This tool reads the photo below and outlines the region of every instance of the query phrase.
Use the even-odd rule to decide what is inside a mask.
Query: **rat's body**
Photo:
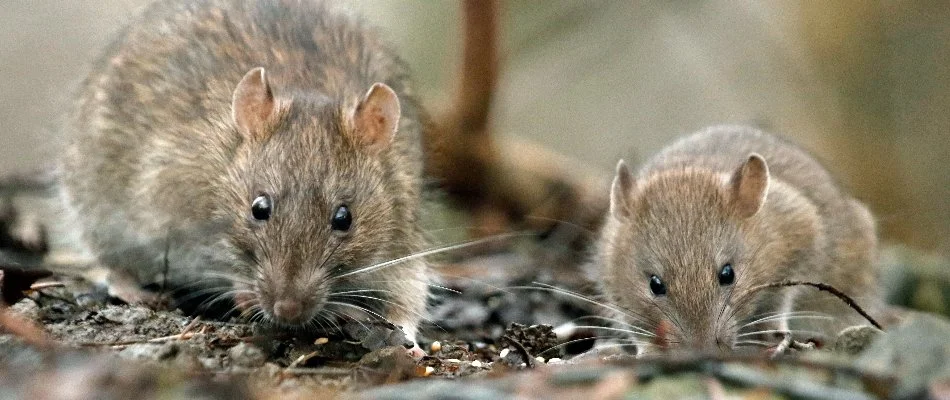
[[[426,264],[419,258],[356,274],[358,269],[419,252],[424,244],[418,220],[421,184],[420,110],[413,99],[405,66],[373,32],[318,2],[265,0],[248,2],[214,1],[162,1],[154,4],[112,44],[83,86],[63,166],[64,198],[75,215],[84,243],[97,262],[111,269],[113,281],[153,282],[163,279],[166,248],[170,279],[191,284],[205,280],[234,286],[233,296],[246,307],[259,307],[257,316],[283,326],[306,327],[343,314],[368,318],[385,317],[413,336],[427,300]]]
[[[799,147],[751,128],[724,126],[711,128],[679,140],[648,161],[635,176],[620,162],[612,190],[611,211],[603,229],[597,261],[603,290],[610,301],[621,309],[620,320],[658,335],[672,347],[685,347],[706,351],[725,351],[750,344],[754,336],[737,334],[774,329],[788,331],[788,313],[745,327],[752,318],[769,317],[766,313],[811,310],[815,303],[796,302],[796,288],[750,292],[754,286],[787,280],[827,283],[858,300],[874,299],[876,274],[872,266],[876,244],[875,224],[867,208],[840,190],[826,170]]]

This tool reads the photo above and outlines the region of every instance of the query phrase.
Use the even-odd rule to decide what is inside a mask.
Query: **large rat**
[[[64,198],[93,260],[109,269],[109,279],[123,299],[143,301],[149,293],[137,291],[138,285],[164,279],[186,283],[197,290],[205,282],[255,313],[255,317],[286,327],[305,328],[344,316],[392,321],[413,338],[427,301],[427,264],[414,256],[425,246],[418,218],[422,185],[421,111],[413,97],[405,65],[371,29],[317,1],[276,0],[157,1],[117,37],[85,82],[72,120],[69,144],[62,163]]]
[[[873,265],[877,244],[874,220],[866,207],[841,190],[826,170],[801,148],[785,140],[746,126],[716,126],[681,139],[652,157],[635,176],[621,160],[611,189],[609,214],[602,229],[595,264],[600,284],[616,315],[619,328],[630,331],[639,344],[638,353],[643,354],[659,348],[679,348],[710,352],[730,352],[740,347],[764,345],[764,333],[779,332],[788,338],[789,320],[813,316],[802,311],[829,312],[810,301],[802,301],[799,288],[761,290],[762,285],[791,280],[825,283],[858,300],[874,302],[877,274]],[[843,312],[831,317],[846,318]]]

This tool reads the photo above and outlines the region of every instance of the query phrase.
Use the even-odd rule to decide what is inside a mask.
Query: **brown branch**
[[[470,214],[473,236],[485,236],[527,228],[535,232],[556,233],[557,240],[566,245],[553,247],[577,252],[591,238],[589,232],[598,230],[602,215],[607,207],[608,177],[563,156],[527,142],[500,138],[493,134],[489,124],[491,109],[500,73],[499,40],[499,19],[500,6],[498,0],[462,0],[463,37],[462,62],[457,74],[452,106],[442,114],[435,117],[423,136],[426,153],[426,174],[436,181],[455,204]]]
[[[498,55],[496,38],[498,6],[496,0],[463,0],[464,38],[462,72],[456,95],[456,111],[462,124],[468,127],[466,134],[484,134],[497,81],[498,67]]]
[[[749,293],[768,288],[774,288],[796,286],[810,286],[822,291],[827,292],[837,297],[867,320],[877,329],[883,330],[883,327],[873,318],[849,296],[832,286],[824,283],[801,281],[782,281],[764,284],[751,288]]]
[[[525,359],[526,366],[529,368],[535,368],[535,360],[534,358],[523,344],[516,340],[512,337],[508,335],[504,335],[500,338],[505,340],[510,344],[514,346],[522,355]]]

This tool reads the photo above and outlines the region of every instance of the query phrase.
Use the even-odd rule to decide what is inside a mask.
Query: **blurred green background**
[[[753,123],[788,136],[816,153],[856,196],[869,203],[879,218],[884,238],[950,255],[950,1],[702,1],[658,2],[557,0],[503,2],[502,33],[503,68],[491,124],[497,134],[527,138],[609,173],[618,158],[640,162],[677,136],[717,123]],[[0,5],[0,174],[29,171],[51,163],[62,144],[59,126],[74,89],[103,45],[146,0],[9,0]],[[362,0],[344,4],[382,29],[400,49],[413,68],[423,102],[435,113],[447,106],[459,55],[460,17],[457,1]]]

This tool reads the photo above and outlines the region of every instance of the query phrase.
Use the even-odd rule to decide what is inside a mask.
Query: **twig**
[[[857,312],[868,321],[877,329],[884,330],[882,326],[873,318],[849,296],[830,285],[816,282],[798,281],[781,281],[779,282],[774,282],[761,285],[752,288],[749,292],[754,292],[762,289],[795,286],[809,286],[817,288],[818,290],[827,292],[837,297]]]
[[[30,290],[37,291],[49,288],[58,287],[64,287],[66,283],[60,282],[46,282],[42,283],[33,283],[29,288]]]
[[[535,362],[534,358],[526,348],[518,341],[508,335],[504,335],[500,338],[506,340],[518,350],[526,360],[526,366],[529,368],[535,368]]]
[[[311,359],[319,354],[319,351],[314,351],[307,354],[302,355],[296,358],[285,370],[291,370],[305,363]]]
[[[197,316],[185,326],[180,333],[180,335],[183,335],[191,331],[201,320],[200,316]]]

